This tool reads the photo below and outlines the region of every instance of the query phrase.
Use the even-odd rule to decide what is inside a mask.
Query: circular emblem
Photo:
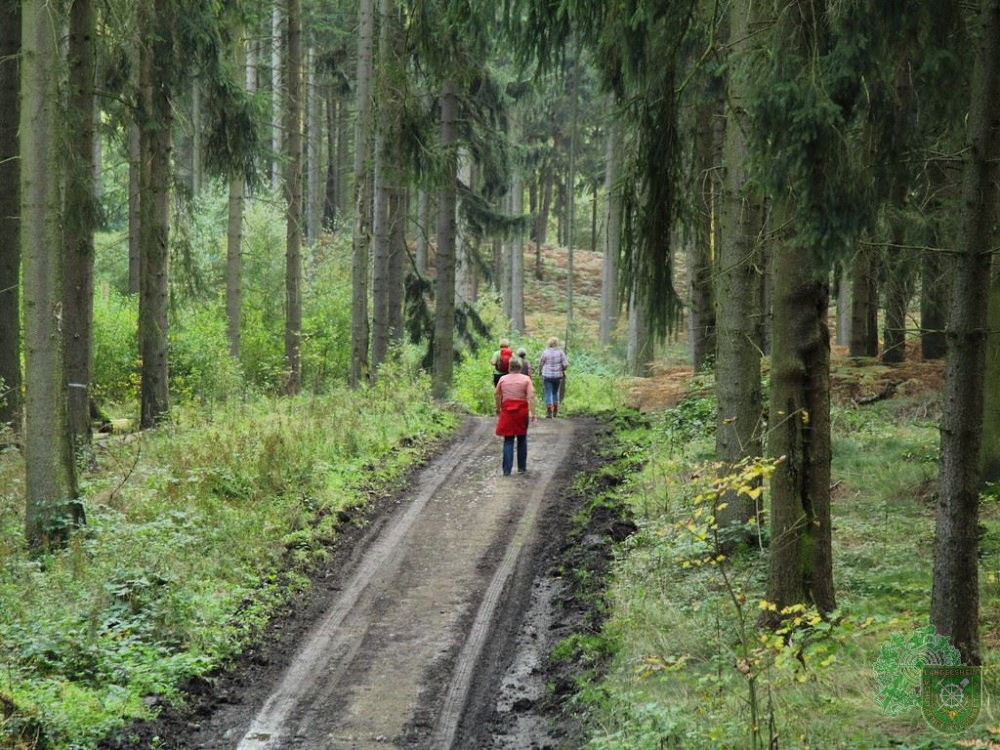
[[[879,688],[877,700],[884,715],[897,716],[921,705],[921,677],[924,666],[955,666],[961,664],[960,652],[948,641],[947,637],[937,634],[932,625],[916,629],[909,634],[892,633],[888,642],[882,644],[880,654],[874,665],[874,672]]]

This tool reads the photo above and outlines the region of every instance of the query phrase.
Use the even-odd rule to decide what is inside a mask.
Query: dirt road
[[[163,747],[250,750],[352,750],[557,747],[543,721],[531,711],[546,690],[540,664],[558,628],[553,624],[551,556],[569,511],[561,506],[574,476],[587,462],[596,425],[586,420],[538,420],[529,437],[528,474],[503,477],[500,470],[500,440],[493,435],[493,419],[468,418],[457,438],[437,457],[415,472],[409,486],[338,551],[338,559],[314,585],[310,600],[276,626],[269,642],[252,652],[243,666],[203,687],[204,699],[194,701],[192,710],[159,729]]]

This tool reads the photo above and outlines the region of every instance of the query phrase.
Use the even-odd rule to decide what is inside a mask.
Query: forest
[[[212,681],[304,590],[344,528],[378,497],[398,492],[469,416],[493,417],[489,354],[505,336],[537,356],[554,335],[570,358],[566,416],[607,426],[601,461],[576,481],[590,512],[614,506],[635,528],[610,551],[607,571],[571,573],[592,617],[548,654],[569,685],[551,692],[548,711],[576,722],[565,748],[1000,748],[995,662],[1000,644],[1000,269],[994,268],[1000,157],[1000,0],[274,0],[0,1],[0,749],[172,747],[169,736],[128,744],[129,727],[186,703],[193,679]],[[930,666],[972,669],[955,703],[922,710]]]

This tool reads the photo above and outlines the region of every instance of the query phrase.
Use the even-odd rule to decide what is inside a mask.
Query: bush
[[[92,396],[99,402],[123,403],[138,401],[139,377],[139,362],[137,337],[138,315],[138,298],[111,289],[97,293],[94,303],[94,367],[92,383]]]
[[[197,400],[202,403],[214,401],[224,401],[228,397],[241,391],[243,386],[243,377],[239,364],[230,356],[225,314],[221,304],[209,306],[194,306],[175,316],[169,332],[170,386],[172,394],[184,400]]]

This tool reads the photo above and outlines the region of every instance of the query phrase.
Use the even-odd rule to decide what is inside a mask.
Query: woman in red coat
[[[498,418],[496,435],[504,437],[502,467],[504,476],[510,475],[513,467],[514,441],[517,440],[517,457],[518,473],[526,472],[527,448],[527,434],[529,422],[535,419],[534,409],[535,393],[531,378],[523,374],[520,358],[512,357],[509,362],[509,373],[500,378],[495,390],[496,411]]]

